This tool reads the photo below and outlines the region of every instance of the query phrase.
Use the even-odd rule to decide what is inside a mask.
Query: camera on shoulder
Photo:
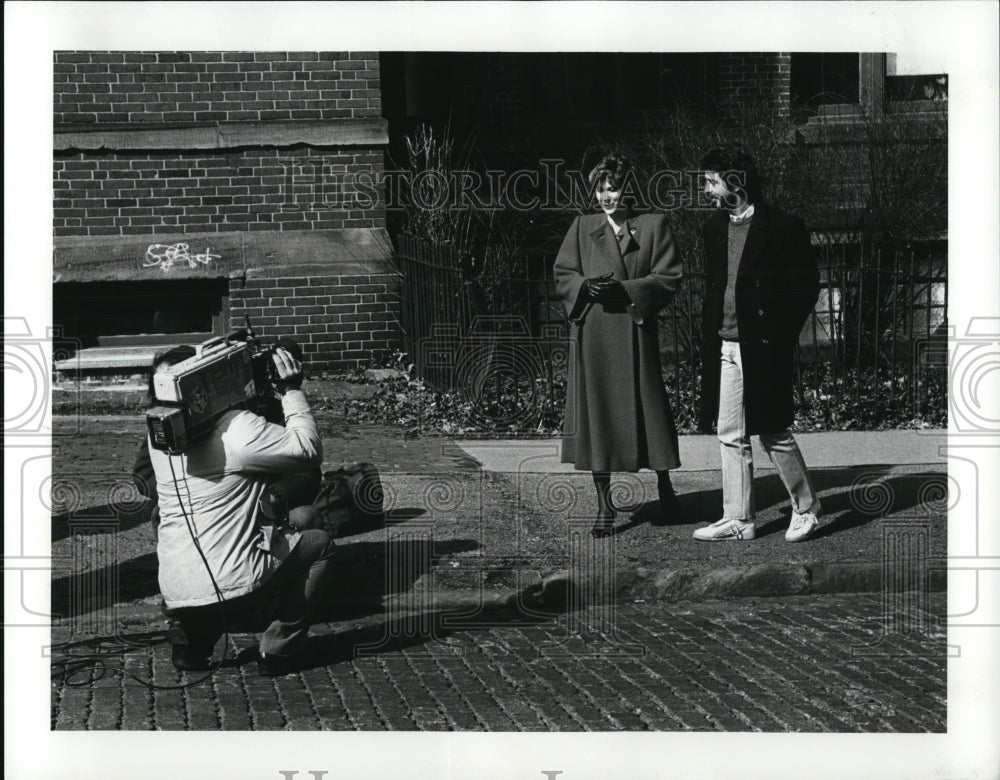
[[[272,357],[278,345],[262,347],[251,329],[236,331],[224,337],[217,337],[199,344],[193,357],[155,372],[152,385],[154,405],[149,408],[146,415],[151,444],[154,448],[174,454],[184,453],[191,444],[208,434],[220,414],[235,408],[243,408],[268,395],[277,376]]]

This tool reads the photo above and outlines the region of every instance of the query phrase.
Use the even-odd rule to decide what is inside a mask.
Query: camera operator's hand
[[[280,395],[289,390],[301,390],[303,379],[302,364],[283,348],[278,347],[274,352],[272,359],[277,370],[278,378],[274,383],[275,390]]]

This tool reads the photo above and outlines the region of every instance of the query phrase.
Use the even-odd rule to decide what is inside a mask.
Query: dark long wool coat
[[[563,428],[562,461],[573,463],[580,470],[634,472],[641,468],[665,470],[679,467],[677,434],[662,377],[658,340],[657,313],[672,297],[682,279],[681,264],[668,221],[663,215],[649,214],[629,218],[631,238],[623,254],[604,213],[578,217],[571,226],[556,258],[554,272],[557,288],[571,323],[566,407]],[[588,304],[580,301],[581,286],[586,278],[598,277],[610,272],[622,282],[631,301],[627,304]]]
[[[793,377],[794,352],[801,330],[819,297],[819,274],[809,236],[802,220],[763,203],[758,203],[755,208],[736,276],[735,300],[743,374],[747,434],[778,433],[790,426],[794,418]],[[728,213],[720,212],[707,219],[704,228],[707,278],[702,327],[702,389],[699,422],[702,430],[708,432],[718,417],[720,372],[721,328],[728,259]]]

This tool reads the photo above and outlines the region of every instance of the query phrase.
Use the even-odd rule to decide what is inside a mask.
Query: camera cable
[[[159,643],[157,640],[164,636],[164,632],[152,632],[130,635],[117,635],[112,639],[100,637],[79,642],[53,645],[53,669],[61,671],[64,684],[70,687],[80,687],[91,684],[103,678],[105,673],[117,673],[129,678],[152,690],[180,690],[193,687],[203,682],[214,674],[228,658],[231,645],[230,635],[223,596],[199,541],[192,510],[190,515],[185,507],[173,461],[173,455],[168,455],[175,490],[180,508],[193,543],[206,569],[218,601],[222,617],[224,646],[222,656],[201,676],[189,682],[170,685],[153,683],[121,667],[106,664],[106,659],[139,647],[151,647]],[[186,471],[182,470],[183,482],[190,502],[190,491],[186,477]],[[76,647],[87,647],[91,652],[82,653],[72,652]],[[76,680],[80,675],[88,672],[86,679]]]

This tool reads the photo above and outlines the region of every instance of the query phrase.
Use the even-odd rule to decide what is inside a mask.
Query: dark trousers
[[[332,568],[332,558],[335,546],[331,537],[326,531],[308,530],[303,532],[298,543],[260,589],[241,597],[209,605],[163,610],[171,621],[169,636],[172,644],[188,644],[197,655],[210,656],[218,640],[225,631],[244,627],[249,621],[257,625],[267,620],[271,621],[260,641],[260,652],[270,655],[290,657],[300,653],[308,635],[309,619],[323,598]]]

